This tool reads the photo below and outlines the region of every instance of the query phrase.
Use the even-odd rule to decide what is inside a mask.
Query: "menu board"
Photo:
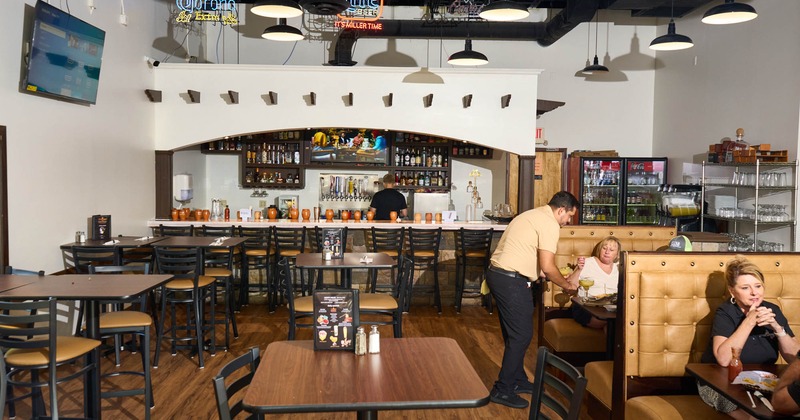
[[[331,253],[331,258],[336,259],[343,259],[345,246],[344,241],[344,234],[342,228],[322,228],[322,250],[323,254]]]
[[[91,218],[91,234],[92,232],[91,240],[100,240],[105,241],[111,239],[111,215],[93,215]]]
[[[358,290],[332,290],[320,289],[313,292],[314,339],[314,350],[345,350],[354,351],[355,327],[359,323],[358,310]]]

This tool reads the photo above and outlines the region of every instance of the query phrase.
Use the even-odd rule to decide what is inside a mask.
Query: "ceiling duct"
[[[352,48],[357,38],[371,37],[376,38],[419,38],[480,39],[536,41],[542,46],[551,45],[581,23],[591,21],[600,5],[600,0],[568,0],[565,8],[546,22],[495,22],[481,21],[459,22],[447,25],[437,25],[425,20],[381,20],[383,31],[373,32],[345,29],[341,31],[334,48],[329,64],[337,66],[352,66],[356,64],[352,59]]]
[[[300,0],[299,5],[305,10],[310,13],[320,15],[335,15],[342,12],[351,6],[347,0]]]

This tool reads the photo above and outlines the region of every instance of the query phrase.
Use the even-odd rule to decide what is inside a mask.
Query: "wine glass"
[[[336,347],[336,344],[338,340],[338,337],[335,335],[331,336],[330,335],[329,339],[332,343],[332,347]]]
[[[594,284],[594,280],[590,278],[580,278],[579,281],[579,285],[583,288],[585,292],[585,296],[582,298],[583,302],[584,302],[588,301],[589,295],[589,290]]]

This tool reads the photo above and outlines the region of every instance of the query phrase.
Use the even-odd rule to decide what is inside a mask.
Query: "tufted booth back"
[[[620,293],[617,326],[615,361],[624,360],[621,368],[614,362],[613,382],[614,394],[614,413],[623,412],[625,401],[636,396],[654,393],[652,388],[644,384],[650,379],[662,383],[666,376],[685,381],[685,364],[699,361],[710,339],[710,332],[715,310],[728,296],[723,272],[726,263],[735,257],[736,253],[625,252],[621,260],[622,284],[624,294]],[[800,253],[752,253],[745,256],[760,268],[765,275],[766,299],[780,307],[794,332],[800,334],[800,289],[797,285],[800,280]]]
[[[653,251],[667,244],[676,234],[676,228],[655,226],[598,226],[581,225],[577,226],[568,226],[561,228],[559,241],[555,259],[556,265],[560,267],[575,264],[578,256],[590,256],[594,247],[599,241],[607,236],[614,236],[620,240],[623,251]],[[553,294],[553,285],[547,281],[542,298],[545,307],[559,307],[554,298],[555,294],[560,293],[561,289],[555,285],[556,292]]]

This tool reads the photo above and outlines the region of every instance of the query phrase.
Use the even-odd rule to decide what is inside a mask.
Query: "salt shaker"
[[[380,352],[380,336],[377,325],[372,325],[371,330],[369,336],[369,353],[374,354]]]
[[[363,327],[358,327],[355,339],[355,355],[365,355],[367,352],[367,340],[365,332]]]

